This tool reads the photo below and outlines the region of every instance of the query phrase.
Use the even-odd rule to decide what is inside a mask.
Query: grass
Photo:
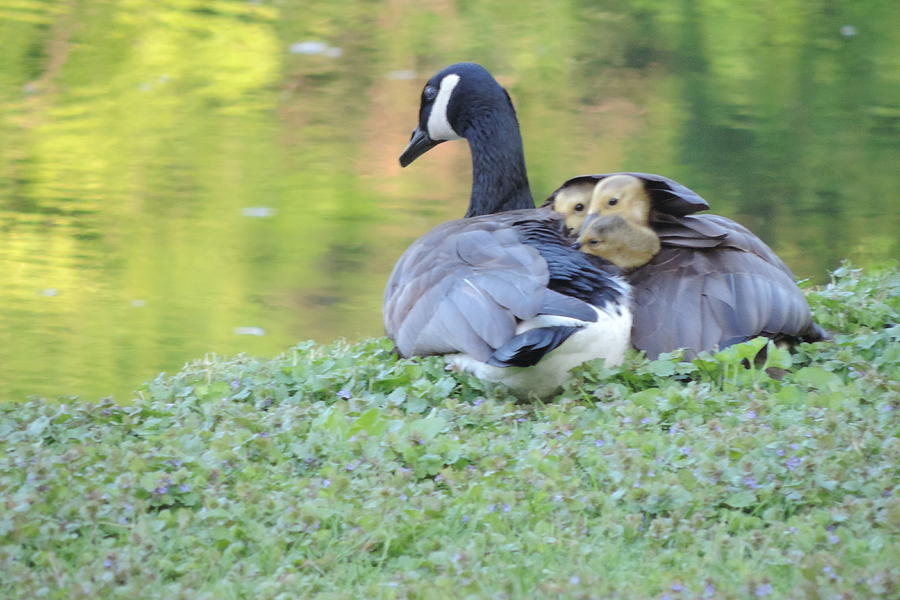
[[[794,355],[770,347],[768,365],[745,369],[742,361],[765,343],[761,339],[683,364],[668,355],[652,362],[636,356],[614,371],[595,364],[578,369],[562,394],[547,404],[518,404],[501,389],[445,371],[440,359],[397,360],[384,339],[326,346],[303,343],[275,360],[210,357],[148,383],[131,406],[38,400],[0,406],[0,597],[7,598],[466,598],[897,598],[900,581],[898,466],[900,462],[900,270],[888,268],[863,272],[844,265],[834,273],[832,284],[807,292],[818,321],[835,334],[835,342],[801,346]],[[787,368],[782,380],[769,378],[764,366]]]

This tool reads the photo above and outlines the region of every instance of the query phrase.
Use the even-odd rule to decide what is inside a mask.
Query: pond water
[[[900,4],[892,0],[852,2],[763,0],[746,6],[714,0],[571,1],[374,1],[84,0],[77,2],[18,0],[0,6],[0,312],[0,397],[18,399],[34,395],[127,398],[143,382],[208,353],[273,356],[305,338],[321,342],[381,335],[381,291],[393,263],[408,244],[435,224],[464,214],[470,182],[469,152],[463,143],[445,143],[403,171],[396,161],[416,120],[420,87],[439,68],[462,59],[482,62],[508,88],[518,108],[534,195],[541,200],[563,180],[578,173],[623,170],[651,171],[671,176],[705,195],[715,211],[741,221],[774,247],[800,277],[822,282],[843,257],[863,266],[898,257],[900,133]]]

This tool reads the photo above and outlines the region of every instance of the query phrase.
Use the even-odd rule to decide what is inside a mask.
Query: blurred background
[[[463,216],[470,186],[469,149],[462,143],[443,144],[403,171],[396,162],[417,119],[419,93],[425,80],[448,63],[467,60],[483,63],[507,87],[518,109],[533,192],[540,201],[564,179],[585,172],[634,170],[664,173],[702,193],[716,211],[746,224],[775,249],[800,277],[823,283],[844,257],[863,267],[897,257],[900,225],[900,4],[894,0],[762,0],[748,4],[714,0],[545,1],[541,0],[3,0],[0,11],[0,396],[13,400],[33,395],[128,398],[141,383],[209,352],[274,356],[301,340],[357,339],[382,334],[380,308],[383,285],[395,260],[410,242],[439,222]]]

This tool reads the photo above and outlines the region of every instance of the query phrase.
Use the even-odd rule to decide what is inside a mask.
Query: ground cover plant
[[[148,383],[130,405],[42,399],[0,405],[0,598],[538,598],[896,598],[900,581],[898,470],[900,418],[900,270],[888,268],[863,272],[844,265],[834,273],[832,284],[807,292],[818,322],[836,334],[832,343],[801,346],[794,355],[770,346],[766,364],[746,365],[765,340],[756,340],[685,364],[668,355],[654,362],[635,356],[614,371],[595,364],[582,367],[552,403],[518,403],[498,388],[444,370],[441,359],[397,360],[384,338],[323,346],[305,343],[272,360],[208,357]]]

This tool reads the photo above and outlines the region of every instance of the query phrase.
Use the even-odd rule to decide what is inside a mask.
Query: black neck
[[[528,181],[522,141],[515,114],[511,112],[501,111],[469,128],[465,136],[469,143],[472,158],[473,172],[473,181],[470,202],[466,217],[477,216],[518,209],[535,208]]]

